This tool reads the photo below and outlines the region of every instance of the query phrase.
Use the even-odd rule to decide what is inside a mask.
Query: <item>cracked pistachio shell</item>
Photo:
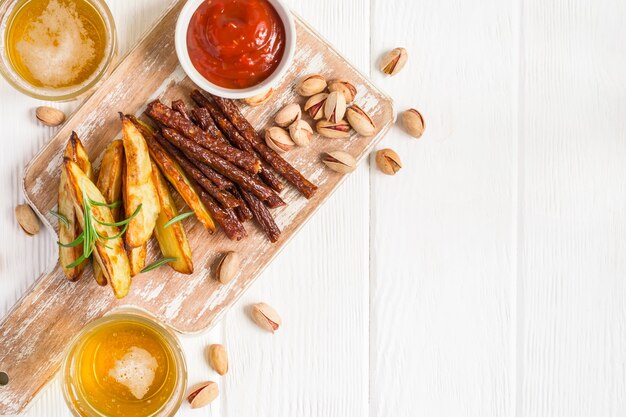
[[[355,131],[361,135],[366,137],[373,136],[376,132],[376,125],[367,113],[357,105],[354,104],[347,108],[346,112],[346,116],[347,120]]]
[[[274,126],[266,130],[265,139],[266,143],[270,148],[279,153],[283,153],[288,151],[295,147],[295,143],[291,139],[290,135],[286,130],[281,127]]]
[[[408,56],[407,52],[405,48],[395,48],[389,52],[381,59],[379,69],[385,74],[392,76],[400,72],[407,62]]]
[[[351,126],[343,119],[336,123],[325,120],[320,120],[316,125],[316,129],[319,134],[327,138],[334,139],[348,138],[350,135]]]
[[[232,251],[225,254],[220,261],[217,268],[217,277],[221,284],[226,284],[232,280],[239,270],[240,264],[240,256],[235,252]]]
[[[195,386],[187,397],[187,399],[190,404],[191,408],[195,409],[203,407],[209,404],[217,398],[219,394],[219,389],[217,383],[210,381],[205,382]]]
[[[326,89],[327,85],[326,79],[321,75],[317,74],[313,74],[304,77],[301,79],[296,88],[296,92],[300,95],[306,97],[312,96],[322,92]]]
[[[308,99],[304,106],[304,111],[308,113],[310,117],[316,120],[322,119],[324,116],[324,105],[328,96],[328,93],[320,93],[313,96]]]
[[[289,132],[292,139],[295,144],[299,146],[305,147],[309,145],[313,137],[313,130],[307,122],[303,120],[298,120],[289,126]]]
[[[338,92],[344,95],[346,103],[350,103],[354,100],[357,93],[356,87],[348,81],[344,80],[333,80],[328,83],[328,90],[331,92]]]
[[[425,130],[425,123],[423,118],[419,111],[415,109],[410,109],[403,112],[401,117],[404,128],[407,133],[412,136],[416,138],[420,138]]]
[[[387,175],[394,175],[400,170],[402,166],[401,161],[399,156],[396,152],[391,149],[383,149],[376,152],[376,164],[380,171]]]
[[[251,306],[251,316],[253,320],[257,325],[265,330],[269,331],[273,333],[279,328],[282,323],[280,316],[278,314],[272,307],[265,303],[258,303]]]
[[[248,105],[253,107],[261,105],[267,102],[273,96],[274,90],[271,88],[262,92],[257,95],[247,98],[240,100]]]
[[[346,111],[346,101],[344,95],[336,91],[329,93],[324,106],[324,114],[326,119],[331,122],[336,122],[343,119]]]
[[[282,108],[275,116],[275,122],[278,126],[283,127],[287,127],[293,123],[299,120],[301,116],[301,109],[299,104],[295,103],[291,103]]]
[[[322,159],[322,162],[329,168],[334,171],[344,174],[352,172],[356,169],[356,160],[349,154],[343,151],[335,151],[327,153]]]

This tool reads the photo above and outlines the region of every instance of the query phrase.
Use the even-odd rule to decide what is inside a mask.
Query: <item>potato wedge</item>
[[[147,242],[152,235],[160,209],[155,187],[152,178],[152,169],[146,141],[140,132],[127,117],[122,116],[123,141],[125,152],[126,165],[125,186],[125,217],[131,216],[141,203],[141,210],[130,222],[125,237],[126,247],[133,248],[139,247]]]
[[[147,250],[147,242],[142,245],[134,248],[126,245],[126,252],[128,256],[130,265],[131,277],[138,275],[145,266]],[[121,185],[122,193],[122,202],[123,200],[122,211],[127,204],[126,185],[126,165],[125,161],[122,165],[122,181]]]
[[[156,222],[155,233],[159,246],[164,257],[173,257],[177,260],[169,263],[171,268],[180,273],[189,274],[193,273],[193,268],[192,255],[188,240],[183,226],[181,222],[174,223],[167,228],[164,227],[166,223],[178,215],[177,209],[170,193],[169,187],[155,162],[152,160],[152,173],[160,204],[161,210]]]
[[[121,299],[128,294],[131,282],[129,261],[125,250],[123,241],[121,237],[115,237],[102,242],[96,241],[93,254],[111,286],[116,297]],[[80,225],[84,230],[83,193],[92,200],[99,203],[105,203],[105,199],[96,186],[75,163],[68,158],[64,158],[63,167],[66,173],[71,192],[72,199]],[[114,219],[109,208],[105,206],[98,206],[94,205],[91,209],[92,216],[96,219],[108,223],[113,223]],[[106,226],[94,221],[94,229],[103,236],[108,237],[116,236],[120,231],[116,226]]]
[[[59,242],[63,244],[67,244],[75,240],[82,231],[77,220],[75,211],[66,175],[62,168],[60,179],[57,212],[63,216],[68,220],[68,225],[61,221],[59,223]],[[74,161],[87,176],[88,178],[93,179],[93,171],[87,154],[80,140],[75,132],[72,133],[64,152],[64,156]],[[66,268],[66,265],[70,265],[82,255],[83,250],[80,245],[71,248],[67,247],[59,246],[59,259],[64,272],[67,278],[71,281],[75,281],[80,278],[86,265],[86,261],[72,268]]]
[[[104,197],[106,202],[110,204],[122,200],[122,187],[123,169],[125,164],[123,142],[120,140],[114,140],[107,148],[103,156],[96,185]],[[95,258],[93,264],[94,278],[99,285],[106,286],[107,281]],[[122,207],[110,208],[114,221],[121,221]]]
[[[122,200],[122,179],[123,169],[125,162],[125,157],[123,143],[121,140],[114,140],[107,148],[103,156],[96,185],[103,195],[108,204]],[[121,220],[121,207],[116,208],[111,208],[112,217],[117,221]]]
[[[85,149],[76,132],[72,132],[65,151],[64,156],[73,160],[86,175],[93,183],[94,177],[94,172],[87,153]]]
[[[148,127],[140,122],[136,122],[136,126],[139,128],[146,138],[150,155],[163,174],[189,207],[193,210],[197,218],[205,227],[209,232],[214,233],[216,229],[215,224],[210,214],[198,195],[193,185],[177,162],[171,157],[153,137]]]
[[[130,271],[131,277],[138,275],[145,266],[147,249],[147,245],[145,242],[142,246],[134,248],[128,248],[126,249],[130,265]]]

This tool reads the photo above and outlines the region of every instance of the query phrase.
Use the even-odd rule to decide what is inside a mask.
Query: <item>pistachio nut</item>
[[[15,209],[15,213],[16,219],[18,223],[24,232],[30,236],[33,236],[39,233],[40,229],[40,223],[37,217],[34,212],[29,205],[25,204],[20,204]]]
[[[291,140],[289,133],[281,127],[274,126],[267,129],[265,135],[265,139],[266,143],[270,148],[279,153],[283,153],[288,151],[292,149],[296,144]]]
[[[218,397],[219,393],[219,389],[217,383],[210,381],[205,382],[195,386],[187,397],[187,399],[193,409],[204,407],[213,401]]]
[[[290,125],[300,119],[301,115],[301,109],[299,104],[295,103],[291,103],[282,108],[275,116],[275,122],[278,126],[282,127],[286,127]]]
[[[62,111],[55,108],[50,107],[46,106],[41,106],[36,108],[35,114],[37,119],[46,126],[53,127],[57,126],[61,124],[65,121],[65,115]]]
[[[313,96],[308,99],[304,106],[304,111],[308,113],[313,120],[318,120],[324,117],[324,106],[327,99],[328,95],[327,93],[320,93]]]
[[[343,119],[346,109],[346,101],[344,95],[336,91],[329,93],[324,106],[324,114],[326,119],[331,122],[336,122]]]
[[[322,162],[326,165],[332,170],[343,174],[350,173],[356,169],[356,160],[349,154],[345,152],[341,151],[328,152],[322,159]]]
[[[240,257],[237,252],[232,252],[232,251],[225,254],[220,261],[217,267],[216,274],[219,281],[223,284],[227,284],[232,280],[239,270],[240,264]]]
[[[208,349],[208,360],[211,367],[213,369],[220,375],[225,375],[228,370],[228,356],[226,351],[223,345],[219,344],[211,344]]]
[[[356,87],[351,83],[345,80],[331,80],[328,84],[328,90],[331,92],[338,92],[344,95],[346,103],[350,103],[354,100],[357,93]]]
[[[272,307],[265,303],[258,303],[251,306],[251,316],[253,320],[257,325],[265,330],[270,331],[273,333],[277,330],[282,323],[280,316],[278,314]]]
[[[289,126],[289,131],[291,138],[296,145],[304,147],[309,146],[310,143],[313,137],[313,130],[307,122],[303,120],[298,120]]]
[[[410,109],[403,112],[401,117],[403,126],[408,134],[416,138],[420,138],[425,130],[425,124],[422,116],[418,110],[414,109]]]
[[[356,132],[363,136],[373,136],[376,131],[376,125],[367,113],[361,108],[358,105],[354,104],[347,108],[346,112],[346,116],[347,120]]]
[[[400,157],[396,152],[391,149],[381,149],[376,154],[376,163],[380,171],[388,175],[394,175],[402,168]]]
[[[274,93],[274,90],[271,88],[269,89],[249,98],[242,99],[241,101],[250,106],[258,106],[263,104],[270,100]]]
[[[326,79],[322,75],[316,74],[312,74],[314,75],[309,75],[301,79],[296,88],[296,92],[300,95],[306,97],[312,96],[319,93],[323,92],[326,88],[327,84]]]
[[[341,120],[335,123],[325,120],[320,120],[316,125],[316,129],[319,134],[327,138],[335,139],[346,138],[350,137],[350,126],[345,120]]]
[[[389,52],[381,59],[380,64],[380,70],[384,73],[391,76],[397,74],[405,65],[407,61],[408,57],[407,52],[405,48],[395,48]]]

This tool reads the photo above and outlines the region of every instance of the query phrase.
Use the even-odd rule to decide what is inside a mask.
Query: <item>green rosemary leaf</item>
[[[89,199],[90,205],[97,206],[112,208],[117,208],[121,207],[122,202],[120,201],[116,201],[112,203],[108,204],[107,203],[103,203]]]
[[[50,213],[51,214],[56,217],[57,217],[59,221],[63,222],[67,227],[70,227],[70,225],[69,221],[66,216],[63,215],[57,212],[58,211],[51,210]]]
[[[87,187],[83,186],[83,231],[84,235],[83,246],[83,256],[87,257],[91,255],[91,253],[96,237],[93,232],[93,225],[91,221],[92,218],[91,213],[91,207],[89,204],[89,199],[86,193],[86,188]]]
[[[194,213],[193,211],[189,211],[178,215],[174,217],[166,223],[163,227],[164,229],[169,227],[174,224],[183,220],[195,214]]]
[[[75,267],[79,265],[87,259],[89,258],[83,254],[77,259],[73,262],[65,267],[66,269],[70,269]]]
[[[57,243],[59,246],[68,248],[75,247],[83,243],[84,237],[84,232],[82,232],[75,240],[67,244],[64,244],[59,241]]]
[[[136,217],[141,209],[142,205],[143,204],[140,204],[132,215],[128,218],[124,220],[118,222],[112,223],[103,222],[99,220],[94,218],[95,221],[100,224],[105,226],[114,227],[124,226],[128,224],[132,218]]]
[[[164,257],[147,266],[140,271],[140,273],[145,273],[151,271],[160,267],[166,264],[167,263],[172,262],[177,260],[177,258],[171,257]]]

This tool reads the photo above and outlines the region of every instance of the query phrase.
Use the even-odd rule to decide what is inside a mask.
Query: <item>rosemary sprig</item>
[[[174,224],[183,220],[195,214],[194,213],[193,211],[189,211],[178,215],[169,220],[163,227],[164,229],[169,227]]]
[[[50,214],[58,218],[58,220],[65,224],[68,227],[70,227],[70,225],[69,221],[66,216],[63,215],[57,212],[57,211],[52,210],[51,209]]]
[[[84,234],[82,231],[81,234],[73,241],[67,244],[64,244],[59,241],[57,243],[59,246],[67,248],[75,247],[83,243],[84,235]]]
[[[105,246],[104,242],[108,240],[116,239],[120,237],[127,231],[130,220],[136,216],[141,209],[142,205],[140,204],[132,215],[123,221],[111,223],[104,222],[94,217],[92,210],[93,206],[116,208],[122,206],[120,201],[109,204],[99,202],[93,200],[88,197],[83,187],[83,222],[84,226],[83,231],[74,241],[67,244],[57,243],[63,247],[74,247],[83,244],[83,252],[81,256],[65,268],[69,269],[79,265],[91,256],[97,242]],[[100,233],[95,227],[95,223],[110,227],[114,227],[123,226],[122,230],[117,234],[113,236],[106,236]]]
[[[170,262],[176,261],[178,259],[174,257],[165,257],[158,260],[143,268],[140,272],[141,273],[145,273],[151,271],[160,267]]]
[[[93,200],[90,200],[91,204],[95,206],[98,206],[112,208],[117,208],[121,207],[121,201],[116,201],[110,204],[98,202]]]

